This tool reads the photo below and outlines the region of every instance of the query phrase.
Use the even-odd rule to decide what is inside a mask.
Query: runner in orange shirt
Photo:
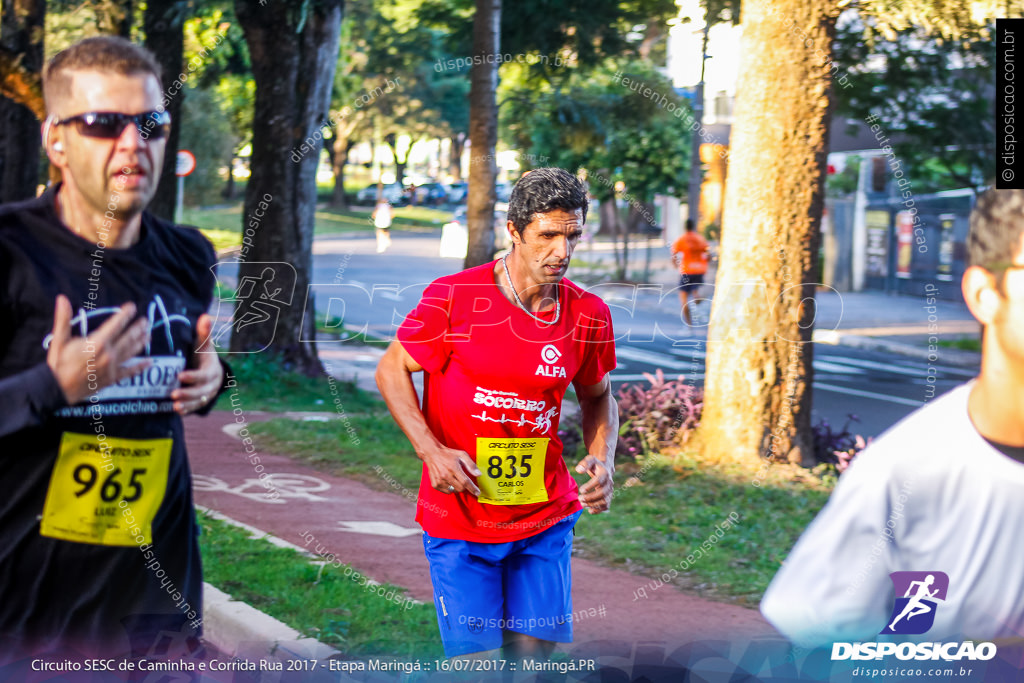
[[[708,242],[696,232],[692,219],[686,219],[686,232],[672,245],[672,259],[674,266],[679,268],[680,275],[679,286],[679,292],[684,319],[688,326],[693,324],[692,317],[687,305],[689,294],[693,290],[695,300],[700,287],[704,281],[704,276],[708,267]]]

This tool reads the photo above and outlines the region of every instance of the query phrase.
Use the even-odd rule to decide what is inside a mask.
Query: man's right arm
[[[64,395],[51,370],[44,362],[26,370],[0,380],[0,438],[25,429],[41,425],[52,412],[66,405]]]
[[[87,339],[71,336],[72,307],[66,297],[61,295],[56,299],[53,330],[45,362],[0,380],[0,437],[42,424],[53,411],[63,406],[78,403],[96,391],[116,382],[139,373],[149,366],[144,361],[126,367],[125,363],[142,351],[149,337],[147,320],[143,318],[131,323],[136,311],[134,304],[126,304]]]
[[[466,491],[475,496],[479,494],[479,489],[466,472],[479,476],[480,472],[467,453],[446,447],[436,437],[430,429],[421,410],[412,377],[412,372],[420,372],[424,370],[398,341],[393,341],[378,365],[375,375],[378,387],[392,415],[411,443],[417,455],[427,466],[433,488],[448,492],[448,486],[454,487],[454,492]]]

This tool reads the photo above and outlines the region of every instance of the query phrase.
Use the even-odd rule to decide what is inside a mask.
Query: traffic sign
[[[176,163],[176,176],[181,177],[187,176],[195,170],[196,164],[196,158],[189,150],[181,150],[177,152]]]

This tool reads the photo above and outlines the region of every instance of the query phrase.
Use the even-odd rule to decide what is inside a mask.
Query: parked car
[[[463,181],[453,183],[449,186],[448,197],[448,201],[455,204],[465,203],[468,193],[468,182]]]
[[[389,184],[385,184],[382,189],[382,197],[393,205],[400,205],[405,203],[404,190],[403,186],[399,183],[393,183]],[[372,205],[376,203],[377,193],[377,184],[373,184],[359,191],[356,196],[356,202],[359,204],[368,204]]]
[[[507,219],[508,204],[503,202],[498,202],[495,204],[493,228],[495,235],[495,248],[499,251],[511,248],[511,240],[506,229]],[[449,223],[457,223],[465,227],[467,226],[467,218],[466,220],[467,209],[464,205],[455,209],[452,219]]]
[[[508,203],[512,189],[510,184],[506,182],[498,182],[496,185],[496,197],[498,202]]]
[[[415,187],[414,192],[414,202],[419,205],[439,205],[448,201],[448,191],[444,184],[435,182],[428,182]]]

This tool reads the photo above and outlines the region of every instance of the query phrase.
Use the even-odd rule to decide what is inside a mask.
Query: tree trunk
[[[229,200],[234,200],[236,192],[236,184],[233,173],[234,157],[229,160],[228,167],[228,174],[224,189],[221,194],[224,199]]]
[[[465,133],[460,132],[450,137],[449,158],[449,173],[452,177],[453,182],[462,182],[461,159],[465,145],[466,136]]]
[[[349,210],[348,199],[344,189],[345,175],[345,167],[353,144],[351,140],[336,134],[334,142],[333,169],[335,182],[330,202],[331,207],[343,210]]]
[[[312,375],[323,373],[315,342],[315,302],[311,291],[312,247],[317,191],[315,178],[319,154],[305,154],[293,162],[294,151],[308,139],[319,140],[321,125],[327,120],[335,67],[338,60],[343,0],[294,3],[272,0],[263,5],[245,0],[235,0],[235,9],[249,48],[256,90],[253,126],[251,175],[246,190],[244,215],[264,214],[245,262],[239,265],[239,283],[248,278],[261,286],[266,295],[257,303],[277,314],[249,325],[242,315],[252,312],[240,298],[236,308],[231,350],[239,353],[266,350],[283,362],[285,367]],[[271,294],[279,288],[284,290],[276,300]]]
[[[133,0],[104,0],[93,4],[100,33],[111,35],[116,35],[130,40],[133,20]]]
[[[3,145],[0,149],[0,204],[35,197],[39,176],[41,143],[40,120],[35,112],[24,104],[0,96],[0,127],[4,132]],[[27,84],[33,82],[38,85],[43,64],[43,45],[45,6],[44,0],[15,0],[0,3],[0,49],[18,61],[19,70]]]
[[[130,40],[133,22],[134,9],[132,0],[123,0],[122,5],[124,12],[118,27],[118,32],[120,36]]]
[[[181,124],[181,106],[186,90],[183,84],[180,88],[175,84],[183,70],[184,54],[184,33],[183,29],[189,3],[185,0],[148,0],[143,20],[146,47],[153,52],[160,64],[163,74],[163,108],[170,113],[172,121],[171,131],[166,143],[164,161],[156,193],[148,208],[151,213],[167,220],[173,220],[177,201],[176,157],[179,147]]]
[[[629,257],[630,235],[628,227],[621,220],[618,225],[618,229],[622,238],[621,263],[619,272],[616,279],[621,282],[625,282],[629,281]]]
[[[494,207],[496,200],[495,186],[497,175],[495,152],[497,138],[498,112],[496,100],[499,61],[495,57],[500,49],[501,0],[477,0],[473,26],[473,49],[474,63],[471,68],[470,105],[470,143],[472,150],[469,171],[469,187],[467,206],[468,249],[463,267],[468,268],[484,264],[493,259],[495,238],[494,231]]]
[[[699,431],[705,455],[713,459],[733,459],[757,464],[759,457],[808,463],[814,459],[810,423],[815,280],[826,167],[831,82],[824,60],[830,55],[838,4],[831,0],[781,0],[775,3],[745,2],[742,8],[744,21],[735,123],[732,130],[729,188],[725,200],[720,260],[707,348],[704,413]],[[801,26],[804,37],[792,29]]]
[[[395,183],[402,184],[404,180],[404,175],[412,145],[406,151],[404,158],[400,158],[397,149],[397,134],[393,133],[388,133],[384,138],[386,143],[391,151],[395,164]]]
[[[621,253],[618,242],[620,219],[614,196],[599,199],[600,227],[596,234],[610,236],[612,240],[615,269],[614,280],[621,280]]]

